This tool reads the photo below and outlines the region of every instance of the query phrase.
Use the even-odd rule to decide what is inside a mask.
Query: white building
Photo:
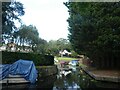
[[[70,56],[71,54],[71,52],[66,51],[68,50],[62,50],[64,51],[60,51],[59,53],[61,57],[64,56]]]

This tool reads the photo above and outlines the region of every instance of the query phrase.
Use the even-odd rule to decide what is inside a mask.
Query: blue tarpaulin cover
[[[9,73],[11,75],[20,75],[26,79],[27,80],[31,82],[31,83],[35,83],[38,76],[38,73],[33,62],[34,61],[26,60],[19,60],[15,62],[16,63],[10,64],[0,65],[0,80],[4,79],[4,78],[8,77]]]

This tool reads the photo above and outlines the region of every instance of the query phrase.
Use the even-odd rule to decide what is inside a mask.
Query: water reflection
[[[80,86],[78,85],[78,81],[76,77],[75,77],[71,74],[70,74],[65,77],[64,75],[61,79],[61,77],[58,77],[54,84],[54,88],[52,89],[61,89],[59,88],[65,89],[63,88],[68,89],[77,89],[75,90],[79,89],[80,90]]]
[[[89,76],[85,74],[82,70],[77,67],[69,66],[69,69],[67,70],[71,70],[72,73],[69,74],[65,76],[66,75],[61,75],[60,70],[59,71],[57,75],[54,75],[43,79],[39,79],[39,81],[34,84],[28,84],[12,85],[3,85],[2,90],[16,89],[19,90],[17,89],[24,90],[40,90],[40,88],[45,88],[43,89],[47,88],[49,90],[85,90],[93,88],[91,89],[101,88],[99,89],[107,88],[111,89],[111,88],[115,90],[119,90],[120,86],[116,83],[112,83],[104,82],[97,81],[93,79]]]

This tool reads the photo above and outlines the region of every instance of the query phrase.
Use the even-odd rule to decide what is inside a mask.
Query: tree
[[[93,60],[97,68],[98,67],[119,67],[118,62],[118,57],[120,53],[120,27],[120,20],[119,16],[120,10],[120,4],[119,2],[113,3],[95,3],[73,2],[65,2],[67,3],[63,3],[68,7],[70,16],[68,19],[69,26],[69,30],[70,34],[69,35],[69,39],[73,47],[76,52],[84,54],[88,56],[89,56],[89,58]],[[107,63],[107,65],[104,64]]]
[[[66,39],[62,38],[60,38],[56,41],[58,49],[58,50],[62,50],[66,49],[70,51],[71,50],[71,46],[70,42]]]
[[[48,52],[50,54],[54,55],[58,55],[60,50],[65,50],[63,49],[71,50],[71,44],[70,43],[67,39],[61,38],[57,40],[52,40],[48,42],[48,44],[46,48],[46,52]]]
[[[39,38],[38,44],[37,45],[36,52],[42,54],[46,54],[47,42],[46,40]]]
[[[23,4],[19,2],[13,1],[15,2],[2,2],[2,35],[4,39],[8,38],[7,39],[12,37],[13,33],[17,30],[17,28],[15,24],[16,19],[19,23],[21,21],[20,16],[23,16],[25,12],[24,11]]]
[[[14,36],[14,40],[18,45],[19,43],[21,47],[22,45],[24,50],[24,46],[27,45],[31,47],[33,47],[31,48],[35,51],[34,49],[36,48],[40,41],[39,36],[39,35],[38,31],[36,27],[32,25],[26,26],[27,25],[22,25],[19,29],[19,31],[15,32],[13,36]]]

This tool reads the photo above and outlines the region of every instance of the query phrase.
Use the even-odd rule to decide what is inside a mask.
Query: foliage
[[[78,54],[74,51],[72,49],[71,53],[71,57],[73,57],[77,58],[78,56]]]
[[[45,44],[48,43],[44,40],[40,38],[39,39],[39,34],[37,28],[36,27],[32,25],[26,26],[27,25],[22,25],[19,29],[18,31],[14,32],[12,40],[12,42],[16,44],[17,46],[16,52],[17,51],[20,49],[20,50],[31,49],[32,49],[33,52],[35,52],[43,54],[45,52],[44,48],[45,50]]]
[[[66,49],[70,51],[71,49],[71,44],[70,43],[67,39],[61,38],[57,40],[52,40],[48,42],[48,44],[46,48],[46,52],[53,55],[58,55],[60,50],[62,50]]]
[[[42,54],[47,54],[46,51],[47,45],[47,41],[43,39],[41,39],[40,37],[39,42],[37,45],[36,52]]]
[[[120,2],[115,2],[107,3],[109,2],[103,3],[98,3],[92,2],[94,3],[76,2],[65,2],[67,3],[63,3],[68,7],[70,16],[68,19],[69,27],[69,33],[70,31],[69,38],[70,42],[71,42],[74,49],[77,53],[84,54],[88,56],[89,58],[93,60],[97,68],[98,67],[117,67],[118,69],[119,65],[117,63],[119,62],[118,57],[120,54],[120,15],[119,16],[120,10]],[[106,62],[110,62],[106,65],[105,64]],[[111,64],[109,63],[112,62]]]
[[[20,16],[23,16],[25,12],[24,11],[23,4],[19,2],[14,1],[10,2],[2,2],[2,38],[5,44],[5,41],[9,42],[7,43],[11,43],[11,42],[16,44],[17,45],[17,49],[18,48],[25,50],[26,45],[28,49],[29,48],[32,48],[32,51],[40,53],[45,53],[45,44],[48,43],[44,40],[40,38],[39,39],[39,34],[37,28],[35,26],[31,25],[27,26],[22,24],[22,22],[20,18]],[[21,23],[21,27],[20,28],[16,27],[15,22],[19,22]]]
[[[15,25],[15,21],[16,21],[20,22],[21,20],[20,21],[20,16],[23,16],[25,12],[24,11],[23,4],[19,2],[13,1],[15,2],[2,2],[2,34],[4,39],[12,37],[12,34],[15,33],[13,32],[17,30],[17,27]]]
[[[22,25],[19,30],[20,31],[15,32],[14,35],[14,40],[16,44],[21,44],[19,45],[24,47],[26,45],[30,45],[28,46],[32,47],[33,51],[34,49],[39,42],[40,38],[39,40],[39,35],[38,31],[36,27],[32,25],[26,26],[27,25]],[[24,49],[24,48],[23,47],[23,49]]]
[[[14,52],[10,52],[2,51],[2,64],[11,64],[20,59],[27,60],[32,60],[35,64],[36,66],[43,65],[53,65],[54,63],[54,57],[50,55],[36,54],[38,53],[34,54],[36,53],[26,53]]]

